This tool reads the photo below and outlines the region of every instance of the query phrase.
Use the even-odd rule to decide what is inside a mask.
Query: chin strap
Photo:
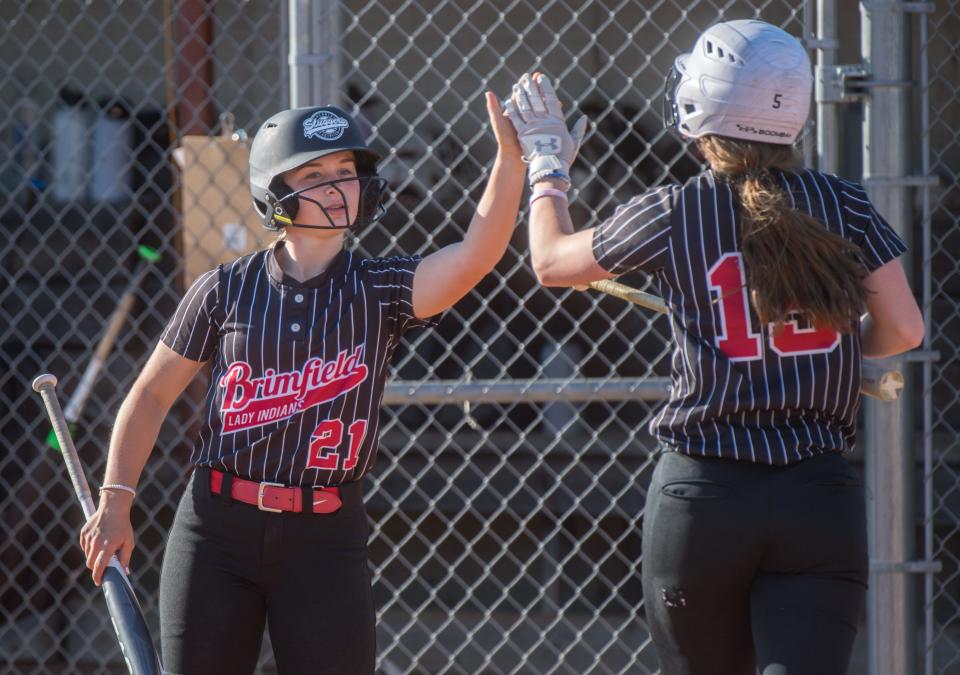
[[[342,226],[328,225],[322,225],[302,224],[294,222],[284,226],[287,227],[295,227],[305,229],[330,230],[348,230],[353,229],[353,225]]]

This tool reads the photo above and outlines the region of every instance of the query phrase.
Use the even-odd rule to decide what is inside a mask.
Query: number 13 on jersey
[[[356,420],[349,427],[347,431],[349,438],[348,453],[342,467],[338,467],[341,454],[337,451],[343,439],[344,423],[339,419],[330,419],[322,422],[312,431],[307,464],[307,468],[318,469],[336,470],[340,468],[345,471],[354,469],[357,462],[358,452],[366,432],[367,420]]]
[[[716,344],[732,361],[744,361],[762,358],[762,335],[751,328],[750,309],[741,253],[727,253],[709,269],[708,278],[710,288],[718,294],[720,322]],[[805,354],[828,353],[840,344],[840,334],[832,329],[812,327],[800,328],[796,314],[784,324],[783,330],[775,336],[772,329],[768,331],[770,348],[780,356],[793,356]]]

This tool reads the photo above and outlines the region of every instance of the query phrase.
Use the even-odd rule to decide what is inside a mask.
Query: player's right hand
[[[521,159],[522,151],[515,128],[503,112],[495,95],[491,92],[486,92],[486,100],[488,113],[498,146],[499,151],[503,156],[515,159]]]
[[[516,128],[525,159],[529,164],[528,174],[530,186],[547,178],[557,178],[570,184],[569,169],[577,154],[586,129],[587,119],[584,115],[578,119],[571,130],[567,129],[559,100],[549,79],[540,73],[532,75],[525,74],[513,88],[513,95],[506,105],[508,117]]]
[[[112,556],[116,553],[123,568],[129,572],[130,559],[135,545],[134,534],[130,518],[130,509],[133,497],[125,494],[116,494],[103,491],[97,510],[81,530],[80,543],[86,557],[86,566],[91,570],[94,583],[99,587],[104,572]]]

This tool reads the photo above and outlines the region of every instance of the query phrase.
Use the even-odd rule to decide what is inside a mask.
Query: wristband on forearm
[[[554,197],[559,198],[566,202],[568,201],[567,193],[563,190],[552,188],[543,188],[533,192],[529,200],[529,206],[532,207],[533,203],[537,200],[544,197]]]
[[[103,491],[121,491],[126,492],[136,497],[136,490],[129,486],[122,484],[115,483],[113,484],[105,484],[100,487],[99,490],[102,494]]]
[[[537,183],[549,180],[557,180],[562,182],[569,188],[572,184],[570,176],[566,172],[555,169],[548,172],[531,173],[529,177],[529,183],[531,187],[535,186]]]

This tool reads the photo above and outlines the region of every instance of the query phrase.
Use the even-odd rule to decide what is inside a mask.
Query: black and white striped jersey
[[[697,455],[785,465],[825,451],[845,451],[853,448],[861,378],[861,348],[859,330],[847,335],[814,327],[798,312],[777,336],[766,326],[759,326],[749,301],[741,255],[737,195],[728,183],[707,171],[680,185],[653,188],[622,206],[594,230],[593,253],[601,267],[617,275],[637,270],[650,273],[668,305],[673,341],[670,401],[651,421],[650,429],[666,449]],[[900,256],[907,247],[873,207],[861,185],[813,170],[794,172],[774,172],[796,207],[816,217],[835,233],[860,245],[871,271]]]
[[[301,283],[285,274],[275,258],[275,249],[283,241],[201,275],[187,292],[160,339],[165,345],[188,359],[212,362],[211,384],[207,395],[205,420],[191,456],[193,464],[218,468],[247,479],[305,486],[332,485],[357,480],[373,466],[378,442],[380,408],[391,357],[402,335],[410,328],[434,325],[439,317],[421,320],[413,316],[412,285],[420,257],[363,258],[346,250],[340,251],[323,274]]]

